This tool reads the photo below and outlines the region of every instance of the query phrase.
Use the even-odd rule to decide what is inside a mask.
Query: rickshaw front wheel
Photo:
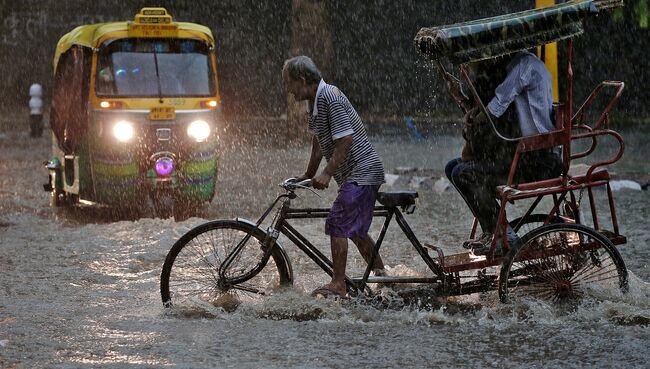
[[[591,228],[577,224],[561,223],[544,225],[524,235],[519,245],[512,248],[504,258],[500,272],[499,285],[499,297],[502,302],[515,302],[532,299],[555,303],[575,302],[585,297],[608,297],[615,291],[628,292],[628,275],[623,259],[611,241]]]

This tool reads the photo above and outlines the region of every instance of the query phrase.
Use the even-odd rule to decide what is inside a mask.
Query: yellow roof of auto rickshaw
[[[91,48],[97,47],[103,36],[109,33],[123,31],[129,31],[129,27],[133,25],[133,21],[121,21],[78,26],[60,38],[56,48],[53,64],[55,70],[60,56],[73,46],[78,45]],[[189,33],[196,33],[200,35],[199,38],[207,38],[212,47],[214,44],[214,38],[211,31],[208,27],[199,24],[186,22],[173,22],[172,24],[176,25],[179,31],[185,31]],[[144,8],[140,13],[136,15],[136,21],[145,9],[161,9],[167,15],[166,11],[161,8]],[[171,15],[169,19],[171,22]]]

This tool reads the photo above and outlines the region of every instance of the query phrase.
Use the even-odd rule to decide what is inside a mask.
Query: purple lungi
[[[337,197],[333,204],[326,221],[325,228],[325,233],[330,236],[343,238],[364,237],[366,236],[370,227],[372,220],[376,197],[380,186],[378,185],[357,185],[356,182],[347,182],[340,187]]]

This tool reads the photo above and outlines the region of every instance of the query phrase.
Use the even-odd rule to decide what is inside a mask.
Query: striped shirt
[[[312,112],[308,105],[309,131],[315,135],[319,143],[321,152],[328,162],[334,153],[334,141],[343,137],[352,135],[353,142],[348,155],[335,171],[334,177],[339,187],[348,182],[355,182],[359,185],[381,185],[384,181],[384,169],[380,157],[368,140],[363,124],[359,116],[347,98],[337,87],[327,84],[321,79],[316,95]]]
[[[551,76],[544,63],[529,51],[520,51],[506,67],[508,73],[504,81],[496,88],[495,96],[490,102],[487,107],[494,116],[499,117],[504,113],[510,104],[514,102],[520,129],[523,136],[530,136],[548,132],[554,129],[551,119],[551,113],[553,101]]]

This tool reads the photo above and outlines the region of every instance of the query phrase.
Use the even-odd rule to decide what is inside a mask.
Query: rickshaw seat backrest
[[[507,184],[512,185],[521,155],[526,152],[562,147],[562,158],[563,166],[562,175],[566,175],[569,169],[570,163],[571,128],[570,124],[565,124],[566,114],[566,106],[562,103],[554,103],[552,110],[552,119],[555,129],[552,131],[537,135],[522,137],[517,140],[518,144],[516,150],[511,166],[508,178]]]
[[[570,136],[570,132],[566,128],[564,122],[565,113],[564,104],[558,103],[554,103],[552,111],[552,119],[555,129],[552,131],[545,133],[531,136],[521,137],[518,141],[517,152],[522,153],[536,150],[553,148],[559,146],[569,144],[571,139]]]

